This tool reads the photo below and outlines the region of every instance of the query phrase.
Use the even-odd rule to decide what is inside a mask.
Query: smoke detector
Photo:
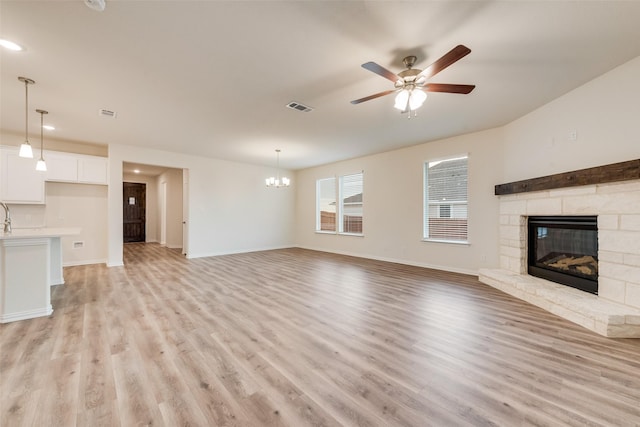
[[[84,0],[85,5],[93,10],[101,12],[104,11],[106,4],[105,5],[105,0]]]

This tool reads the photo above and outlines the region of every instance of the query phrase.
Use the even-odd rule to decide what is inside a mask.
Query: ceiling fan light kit
[[[395,100],[394,107],[402,112],[408,112],[410,119],[412,110],[415,116],[415,111],[422,106],[427,97],[427,92],[438,92],[468,94],[474,89],[476,85],[445,84],[427,83],[427,80],[470,53],[470,49],[463,45],[458,45],[424,70],[412,68],[417,60],[417,56],[408,56],[403,59],[403,63],[407,69],[396,74],[373,62],[366,62],[362,67],[392,81],[395,89],[380,92],[366,97],[351,101],[352,104],[357,104],[393,93],[397,93]]]

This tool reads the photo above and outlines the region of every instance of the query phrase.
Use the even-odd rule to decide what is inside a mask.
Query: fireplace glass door
[[[529,244],[528,261],[529,274],[596,294],[598,290],[598,261],[597,216],[553,216],[541,217],[528,217],[528,240]]]

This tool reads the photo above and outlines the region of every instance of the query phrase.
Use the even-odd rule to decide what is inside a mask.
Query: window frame
[[[339,175],[316,179],[316,216],[315,233],[322,234],[330,234],[350,236],[364,236],[363,231],[358,232],[344,231],[345,208],[344,201],[344,187],[343,189],[344,178],[359,175],[361,176],[360,189],[361,187],[362,198],[360,210],[361,214],[360,218],[360,229],[363,230],[364,216],[364,171],[358,171],[358,172]],[[333,195],[334,199],[328,205],[335,204],[335,226],[334,230],[322,230],[322,214],[321,205],[323,204],[321,196],[321,189],[322,183],[333,179]],[[326,201],[323,203],[326,205]]]
[[[338,176],[338,202],[337,227],[337,233],[341,235],[360,236],[364,236],[364,226],[363,228],[364,220],[364,171],[360,171],[353,173],[346,174]],[[344,231],[345,210],[344,201],[344,190],[343,186],[345,177],[350,177],[360,175],[361,179],[360,182],[362,198],[361,205],[360,227],[362,231],[356,232]]]
[[[315,232],[325,234],[337,234],[337,223],[338,213],[336,184],[337,180],[335,176],[332,177],[320,178],[316,180],[316,221]],[[324,181],[328,181],[333,179],[333,201],[328,204],[334,203],[335,209],[334,216],[335,214],[334,226],[334,230],[322,230],[322,222],[321,197],[321,183]]]
[[[470,157],[469,153],[460,154],[444,157],[425,160],[423,164],[423,205],[422,228],[422,241],[427,242],[443,243],[465,245],[470,245],[469,236],[469,163]],[[448,200],[443,203],[433,203],[429,201],[428,187],[429,183],[429,163],[451,161],[459,159],[466,159],[466,197],[464,202],[452,200]],[[446,238],[429,237],[429,207],[436,206],[439,212],[440,208],[443,204],[450,205],[450,214],[449,218],[455,219],[454,212],[455,206],[465,206],[466,229],[464,239]]]

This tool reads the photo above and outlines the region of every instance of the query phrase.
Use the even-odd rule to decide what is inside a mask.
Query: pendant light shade
[[[41,116],[41,127],[40,125],[41,134],[40,143],[41,141],[40,152],[40,157],[36,165],[36,170],[38,171],[45,172],[47,171],[47,167],[43,156],[43,128],[44,130],[43,118],[44,114],[48,114],[48,111],[43,110],[39,109],[36,109],[36,113],[37,111]]]
[[[267,187],[273,187],[277,188],[282,187],[288,187],[290,184],[290,179],[284,177],[280,177],[279,159],[279,155],[281,151],[280,149],[276,149],[277,157],[277,173],[275,177],[274,176],[266,178],[265,182]]]
[[[399,92],[395,99],[394,109],[395,108],[399,110],[403,112],[406,108],[408,103],[409,97],[410,92],[406,89],[404,89],[400,92]]]
[[[24,77],[18,77],[19,81],[24,82],[25,84],[25,140],[20,147],[19,156],[26,158],[33,158],[33,151],[28,139],[28,84],[35,84],[34,80]]]
[[[427,94],[423,91],[418,89],[414,89],[411,93],[410,100],[409,98],[410,109],[414,111],[421,107],[426,99],[427,98]]]

